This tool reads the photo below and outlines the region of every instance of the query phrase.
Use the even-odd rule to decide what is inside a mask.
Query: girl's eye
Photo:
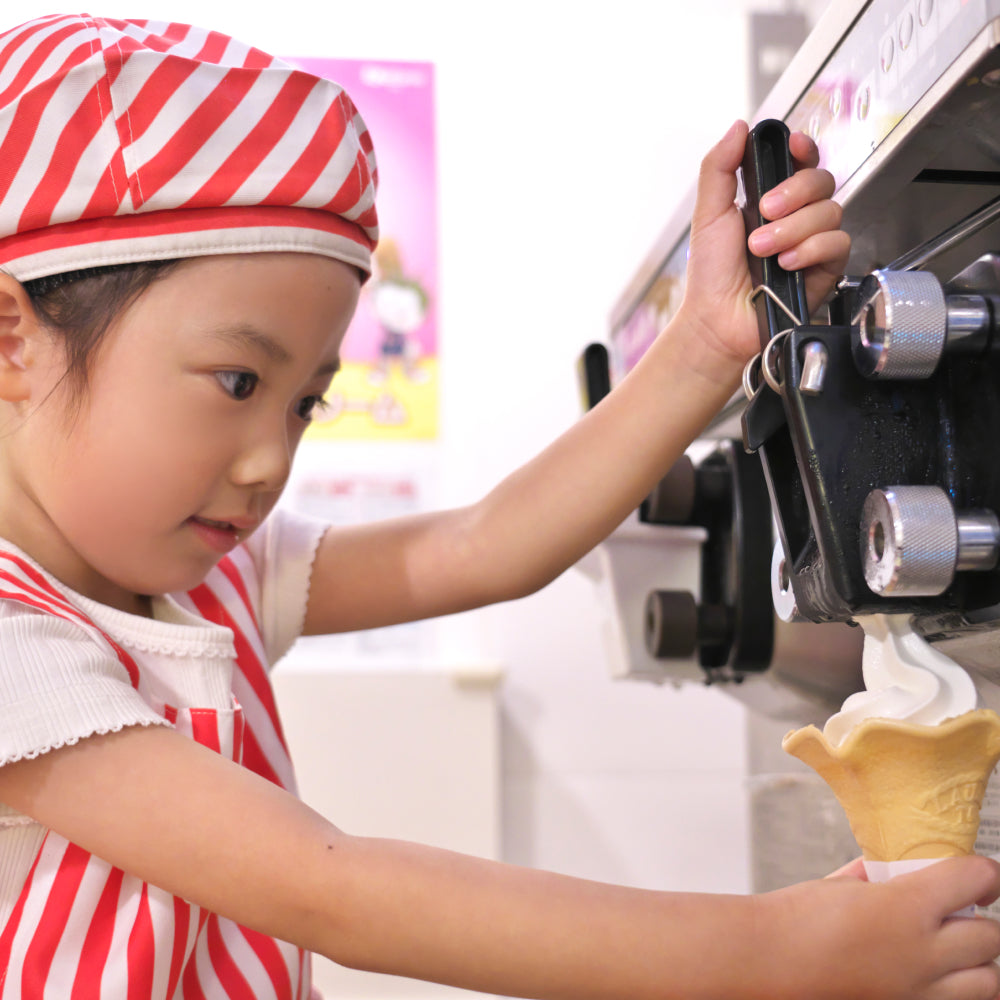
[[[313,418],[317,410],[322,410],[328,405],[325,399],[319,395],[311,395],[303,398],[296,407],[296,415],[302,420],[309,423]]]
[[[246,371],[235,370],[216,372],[215,376],[223,388],[233,399],[242,401],[250,397],[255,390],[259,382],[259,378],[256,374]]]

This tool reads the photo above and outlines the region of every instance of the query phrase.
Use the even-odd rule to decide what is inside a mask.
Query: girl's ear
[[[0,272],[0,399],[9,402],[22,402],[31,396],[30,370],[39,338],[43,333],[28,295],[21,284],[9,275]]]

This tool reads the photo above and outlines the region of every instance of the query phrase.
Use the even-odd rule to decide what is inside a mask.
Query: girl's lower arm
[[[616,887],[507,865],[404,842],[347,835],[280,788],[169,729],[133,727],[0,768],[0,799],[113,865],[159,888],[270,936],[281,938],[347,966],[422,979],[504,995],[605,1000],[698,997],[703,986],[714,986],[705,996],[732,995],[730,938],[743,941],[751,906],[746,898],[671,894]]]
[[[341,854],[335,884],[353,924],[327,939],[319,925],[312,946],[343,965],[441,982],[490,994],[575,1000],[665,1000],[739,996],[752,959],[754,901],[749,897],[654,892],[613,886],[491,862],[401,842],[348,838],[332,848]]]
[[[618,887],[493,862],[396,841],[348,836],[284,791],[170,729],[133,727],[0,768],[0,800],[137,878],[243,924],[349,965],[505,995],[574,1000],[697,1000],[702,998],[902,1000],[958,1000],[952,972],[979,977],[994,996],[999,983],[991,961],[1000,951],[1000,927],[991,920],[947,921],[948,915],[972,901],[993,899],[1000,891],[1000,867],[985,858],[953,859],[879,886],[844,877],[804,884],[762,897],[669,893]]]

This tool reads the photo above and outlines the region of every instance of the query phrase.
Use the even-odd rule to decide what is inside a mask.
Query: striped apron
[[[53,831],[48,831],[14,908],[0,935],[0,1000],[308,1000],[319,996],[311,992],[309,957],[302,949],[247,929],[155,887],[87,853]],[[202,585],[179,601],[208,620],[233,630],[237,655],[233,678],[233,700],[231,709],[165,706],[162,713],[179,731],[294,793],[294,779],[269,680],[252,594],[259,593],[255,568],[247,552],[240,548],[219,563]],[[111,652],[126,669],[134,689],[143,694],[144,676],[136,661],[67,600],[33,567],[10,553],[0,553],[0,596],[73,621]]]

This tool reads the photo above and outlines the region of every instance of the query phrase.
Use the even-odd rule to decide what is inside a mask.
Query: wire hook
[[[803,321],[793,313],[790,309],[768,285],[758,285],[749,295],[749,301],[755,305],[757,297],[762,293],[767,295],[792,321],[795,326],[799,326],[803,325]]]

